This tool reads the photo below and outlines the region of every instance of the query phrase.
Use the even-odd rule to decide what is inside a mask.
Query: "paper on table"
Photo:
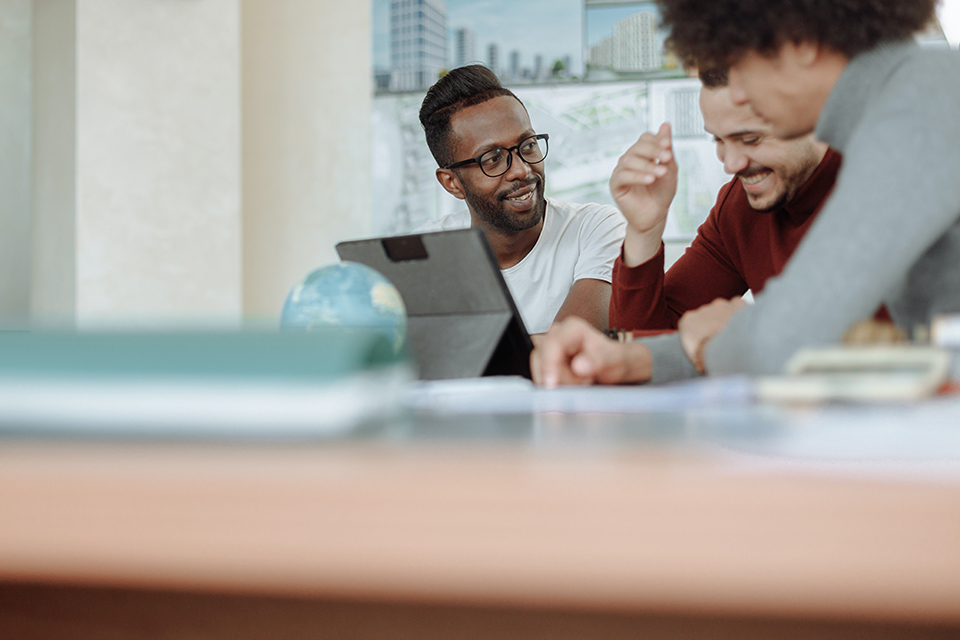
[[[748,377],[707,378],[660,386],[603,386],[565,387],[549,390],[535,387],[528,379],[510,377],[490,377],[469,379],[417,383],[411,387],[408,402],[412,408],[419,410],[458,413],[498,413],[503,414],[555,412],[564,413],[638,413],[678,410],[700,406],[735,403],[740,404],[752,401],[754,397],[754,384]]]

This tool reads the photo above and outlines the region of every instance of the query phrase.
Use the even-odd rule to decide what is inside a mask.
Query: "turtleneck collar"
[[[815,128],[815,137],[843,153],[864,113],[884,84],[882,80],[889,76],[901,62],[913,52],[919,50],[919,45],[914,40],[885,42],[853,58],[844,70],[828,97]]]

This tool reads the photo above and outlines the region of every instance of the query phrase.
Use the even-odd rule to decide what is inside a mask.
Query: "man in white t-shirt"
[[[534,132],[524,105],[483,65],[471,65],[451,70],[428,91],[419,114],[430,150],[438,163],[437,179],[446,191],[466,202],[467,210],[448,216],[419,230],[426,231],[478,227],[484,231],[528,331],[533,334],[545,333],[553,321],[578,315],[603,331],[607,329],[612,269],[624,237],[625,220],[614,206],[559,202],[544,196],[544,160],[548,150],[548,135]]]

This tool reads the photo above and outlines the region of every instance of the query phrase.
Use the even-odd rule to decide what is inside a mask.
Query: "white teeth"
[[[763,172],[749,177],[740,177],[743,183],[751,185],[759,182],[765,178],[770,172]]]
[[[527,200],[531,198],[534,192],[530,192],[522,196],[506,198],[508,199],[516,201],[523,201]]]

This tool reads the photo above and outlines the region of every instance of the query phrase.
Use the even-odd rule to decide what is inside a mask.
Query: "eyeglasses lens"
[[[490,177],[497,177],[506,173],[511,164],[511,152],[506,149],[497,148],[489,151],[480,157],[479,164],[483,172]],[[532,137],[523,141],[516,149],[518,154],[526,163],[533,164],[543,161],[547,152],[547,140]]]
[[[537,163],[543,160],[545,156],[545,152],[546,140],[541,141],[536,138],[530,138],[522,143],[518,150],[519,155],[528,163]]]
[[[479,160],[480,166],[484,173],[491,177],[495,177],[501,175],[509,169],[510,152],[504,149],[497,148],[489,151],[482,155]]]

